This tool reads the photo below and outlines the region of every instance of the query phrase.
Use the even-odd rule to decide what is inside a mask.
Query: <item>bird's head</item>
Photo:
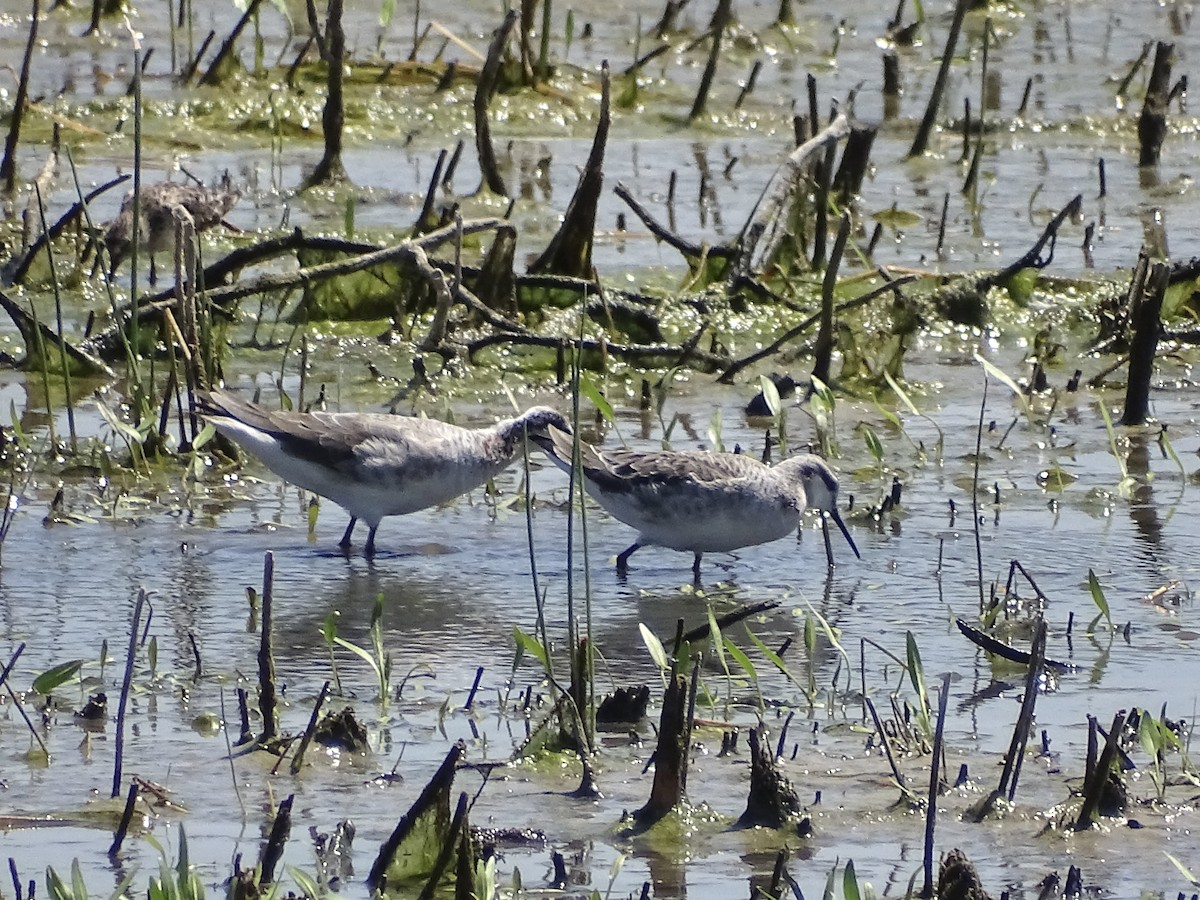
[[[520,446],[523,438],[527,435],[535,442],[541,445],[543,440],[549,441],[549,430],[552,426],[570,435],[571,429],[566,419],[554,409],[542,406],[531,408],[515,418],[499,423],[498,427],[501,437],[510,453],[515,453]]]
[[[814,455],[807,454],[792,457],[779,464],[792,470],[793,475],[803,487],[807,507],[818,510],[833,519],[850,546],[856,557],[862,557],[838,510],[839,483],[836,475],[824,460]]]

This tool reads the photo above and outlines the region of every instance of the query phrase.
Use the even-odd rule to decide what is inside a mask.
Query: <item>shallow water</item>
[[[1138,806],[1129,813],[1145,826],[1063,837],[1042,832],[1049,811],[1082,774],[1089,713],[1107,727],[1115,710],[1137,706],[1191,719],[1197,702],[1196,607],[1195,455],[1200,437],[1189,358],[1162,358],[1154,401],[1188,477],[1147,438],[1150,481],[1125,499],[1096,402],[1119,405],[1116,394],[1062,398],[1050,419],[1056,433],[1021,422],[1000,442],[1016,410],[1004,387],[991,383],[980,511],[985,582],[1003,578],[1018,558],[1048,595],[1049,656],[1078,665],[1037,701],[1037,724],[1058,756],[1026,758],[1015,814],[980,827],[958,820],[977,792],[994,786],[1023,692],[1020,671],[988,662],[953,626],[956,614],[972,620],[979,601],[969,487],[983,374],[970,355],[978,347],[1009,373],[1021,373],[1032,332],[1062,316],[1047,296],[1005,334],[927,336],[910,351],[904,374],[924,391],[916,402],[945,432],[944,461],[923,463],[871,404],[839,401],[842,485],[859,510],[876,502],[895,471],[905,486],[901,509],[878,522],[850,515],[861,562],[834,538],[839,567],[827,574],[813,521],[791,540],[705,559],[703,598],[691,590],[688,555],[642,549],[626,582],[615,578],[611,558],[633,539],[625,525],[588,513],[593,636],[602,654],[600,685],[660,682],[638,624],[669,640],[680,617],[691,627],[736,603],[779,599],[781,607],[750,625],[769,648],[795,638],[788,660],[803,684],[810,665],[819,691],[815,708],[734,630],[730,635],[755,658],[773,740],[794,708],[785,767],[812,808],[817,836],[807,841],[704,824],[684,842],[623,838],[614,826],[647,798],[652,731],[607,737],[596,804],[566,799],[578,773],[518,767],[495,773],[472,811],[473,824],[543,828],[549,847],[504,851],[502,884],[518,866],[527,887],[549,882],[549,848],[562,850],[582,886],[605,890],[618,853],[626,857],[611,886],[615,896],[635,895],[651,879],[656,897],[745,896],[749,876],[769,874],[779,846],[794,847],[792,873],[814,896],[837,860],[853,859],[859,876],[897,895],[920,865],[924,818],[896,807],[885,760],[865,747],[870,728],[857,691],[864,638],[903,658],[906,630],[914,633],[931,686],[952,673],[946,732],[951,773],[968,764],[969,785],[944,797],[936,848],[964,848],[991,889],[1032,895],[1044,875],[1080,864],[1085,883],[1119,897],[1188,887],[1160,851],[1198,864],[1193,788],[1175,788],[1166,807]],[[356,876],[342,891],[357,897],[376,850],[455,739],[466,739],[470,760],[507,760],[531,727],[518,698],[549,691],[528,658],[511,678],[514,625],[531,632],[537,615],[522,505],[496,509],[480,492],[444,508],[384,522],[375,561],[335,552],[345,514],[325,503],[314,537],[307,534],[307,499],[252,462],[235,485],[117,474],[103,490],[93,475],[65,479],[66,508],[95,518],[81,525],[42,525],[59,478],[39,473],[3,549],[0,602],[5,650],[28,643],[14,680],[21,690],[50,665],[81,657],[98,677],[101,640],[109,641],[103,686],[114,704],[136,591],[153,591],[157,673],[141,661],[129,714],[124,771],[166,785],[187,813],[163,812],[148,824],[155,838],[173,845],[181,822],[206,885],[226,878],[235,852],[253,861],[272,802],[296,793],[295,825],[285,862],[312,870],[307,829],[354,818]],[[1137,23],[1117,4],[1039,4],[996,16],[1004,40],[988,63],[1000,81],[999,125],[985,143],[983,203],[973,209],[960,195],[959,138],[943,133],[934,159],[901,163],[929,89],[932,51],[903,51],[906,94],[877,139],[862,208],[914,210],[923,221],[877,248],[875,262],[952,271],[1002,265],[1026,250],[1052,212],[1083,192],[1083,220],[1066,228],[1049,275],[1083,274],[1082,226],[1096,221],[1095,269],[1114,274],[1160,229],[1179,258],[1197,252],[1195,119],[1176,111],[1162,166],[1152,178],[1136,170],[1135,104],[1119,110],[1113,85],[1149,38],[1169,38],[1179,7],[1154,4]],[[722,71],[713,108],[725,108],[756,55],[771,59],[742,113],[691,128],[681,125],[702,57],[643,87],[651,108],[616,115],[605,168],[609,185],[622,181],[665,221],[665,183],[678,171],[677,228],[694,241],[734,237],[791,141],[791,109],[808,70],[819,75],[822,97],[842,97],[861,80],[857,114],[880,119],[878,35],[890,11],[852,2],[820,13],[802,5],[795,52],[747,51]],[[401,699],[381,712],[367,667],[345,652],[336,657],[344,692],[372,731],[369,758],[313,752],[302,776],[267,775],[272,759],[226,756],[225,740],[192,727],[204,712],[236,719],[234,689],[253,677],[257,647],[244,588],[261,585],[264,552],[275,553],[276,669],[286,689],[283,730],[301,731],[331,664],[318,627],[336,609],[340,636],[363,644],[375,596],[385,595],[384,634],[398,677],[412,672]],[[352,136],[344,161],[361,193],[354,222],[364,232],[404,228],[416,216],[437,150],[464,134],[470,94],[462,87],[432,110],[430,96],[414,90],[385,94],[395,113]],[[68,688],[43,735],[53,754],[48,768],[24,761],[31,742],[11,702],[0,708],[3,814],[37,816],[106,806],[112,777],[113,727],[87,738],[70,717],[86,692]],[[494,125],[516,193],[522,253],[542,246],[566,204],[590,142],[591,110],[501,99]],[[247,133],[201,153],[161,137],[147,152],[147,181],[183,164],[207,181],[228,167],[250,191],[228,218],[249,233],[289,224],[340,233],[343,207],[292,198],[289,191],[319,156],[317,142],[289,142],[283,161],[273,160],[263,134]],[[52,95],[71,78],[65,106],[121,94],[124,78],[95,81],[129,56],[117,32],[95,44],[51,20],[35,70],[34,94]],[[716,410],[726,446],[760,452],[763,432],[740,414],[756,385],[723,388],[698,375],[678,380],[664,408],[675,448],[704,446]],[[1,840],[26,879],[78,857],[92,893],[107,893],[120,876],[105,855],[111,832],[104,827],[13,828]],[[535,554],[553,636],[566,642],[565,477],[533,454]],[[605,194],[594,262],[606,280],[676,279],[680,260],[640,231],[611,232],[623,204]],[[732,822],[745,804],[746,755],[718,759],[719,731],[700,729],[689,795]],[[328,382],[350,407],[378,408],[392,388],[365,379],[363,361],[381,354],[372,341],[345,340],[316,353],[309,383]],[[638,11],[646,27],[659,10],[628,4],[608,7],[590,42],[575,42],[571,63],[627,59]],[[451,398],[423,401],[426,411],[482,425],[509,411],[497,389],[443,380]],[[611,381],[620,434],[633,446],[657,446],[663,429],[635,413],[638,372]],[[95,184],[129,167],[129,131],[77,152],[82,181]],[[883,710],[890,690],[913,699],[897,665],[868,644],[862,666],[869,694]],[[162,22],[148,14],[134,20],[159,53],[148,70],[147,99],[171,102]],[[36,430],[42,389],[12,371],[0,377],[0,408],[11,405]],[[236,388],[269,387],[280,365],[275,351],[239,354],[229,371]],[[803,654],[803,622],[811,607],[836,628],[849,665],[822,635],[812,661]],[[1103,583],[1118,633],[1084,633],[1096,613],[1086,585],[1090,567]],[[494,16],[448,10],[444,23],[482,47]],[[739,677],[730,718],[745,731],[757,718],[754,685]],[[953,78],[947,110],[978,94],[978,53]],[[889,470],[878,477],[854,427],[862,419],[878,430]],[[129,839],[120,865],[153,873],[159,856],[146,840]],[[1055,462],[1079,479],[1059,493],[1042,491],[1035,475]],[[354,11],[352,46],[374,46],[374,9]],[[228,30],[233,8],[206,4],[195,29]],[[18,59],[25,28],[18,16],[1,24],[0,45]],[[521,404],[565,401],[550,385],[517,389]],[[945,193],[951,195],[946,255],[936,258],[937,222]],[[745,5],[737,11],[749,29],[770,20],[775,4]],[[281,53],[283,32],[263,13],[267,60]],[[807,415],[790,411],[791,444],[814,438]],[[1026,77],[1036,79],[1029,116],[1011,119]],[[385,55],[407,55],[407,23],[396,22]],[[65,173],[49,201],[52,216],[74,200]],[[910,436],[933,447],[933,427],[905,413]],[[1188,71],[1190,25],[1181,25],[1176,73]],[[901,763],[921,793],[927,757]],[[82,404],[81,432],[104,433],[98,415]],[[45,149],[25,146],[21,171],[36,171]],[[1090,376],[1105,361],[1069,358],[1057,387],[1077,363]],[[1174,578],[1183,582],[1156,604],[1139,599]],[[1106,159],[1109,196],[1097,199],[1096,161]],[[466,157],[454,184],[462,191],[478,177]],[[518,490],[516,468],[497,481],[505,500]],[[484,668],[473,712],[462,710],[479,666]],[[386,788],[371,780],[395,766],[405,781]],[[725,680],[709,667],[704,684],[723,700]],[[116,190],[95,204],[99,220],[117,208]],[[204,675],[194,682],[190,633],[199,647]],[[464,770],[455,785],[474,794],[480,776]],[[1147,774],[1136,773],[1133,793],[1154,797]],[[829,53],[840,16],[847,17],[835,62]],[[940,43],[947,21],[937,17],[925,43]],[[218,133],[209,119],[198,126],[205,143]],[[246,238],[215,235],[218,248]]]

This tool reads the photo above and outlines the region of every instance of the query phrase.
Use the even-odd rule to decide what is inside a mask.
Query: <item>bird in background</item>
[[[141,186],[139,192],[139,233],[142,247],[150,256],[150,284],[155,284],[157,280],[155,257],[157,253],[175,247],[175,210],[180,207],[190,215],[198,234],[222,223],[224,217],[242,196],[240,190],[234,187],[227,171],[215,189],[202,184],[188,184],[165,181]],[[126,195],[117,216],[107,225],[104,240],[109,260],[109,273],[110,280],[119,266],[130,254],[132,247],[134,192],[130,191]]]
[[[693,572],[699,577],[702,553],[726,552],[779,539],[797,530],[805,509],[816,509],[834,520],[857,557],[862,558],[838,511],[838,479],[822,458],[808,454],[793,456],[771,467],[746,455],[693,451],[602,449],[580,441],[580,462],[586,490],[610,515],[637,530],[636,541],[617,556],[617,572],[626,573],[631,554],[644,547],[657,546],[694,553]],[[574,440],[568,432],[552,426],[530,436],[559,468],[571,472]]]
[[[370,528],[364,551],[367,556],[374,556],[376,532],[382,519],[443,504],[482,485],[508,467],[520,453],[525,435],[544,434],[548,428],[570,431],[566,420],[553,409],[539,406],[486,428],[470,429],[431,419],[370,413],[298,412],[269,409],[219,390],[198,394],[203,415],[221,432],[253,455],[282,479],[328,499],[345,509],[352,517],[338,546],[348,551],[356,522],[362,518]]]

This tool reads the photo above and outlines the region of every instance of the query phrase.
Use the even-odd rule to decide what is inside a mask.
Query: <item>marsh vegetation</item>
[[[13,896],[410,895],[762,896],[1184,894],[1200,886],[1191,735],[1196,705],[1196,503],[1197,121],[1186,100],[1195,25],[1186,3],[1156,4],[1138,15],[1118,4],[735,4],[571,8],[543,0],[509,8],[318,2],[16,4],[0,16],[0,41],[13,65],[3,93],[4,181],[0,477],[6,499],[0,526],[1,825]],[[403,412],[482,427],[538,403],[558,408],[590,444],[735,452],[777,460],[811,447],[839,472],[843,516],[863,557],[826,565],[820,518],[807,517],[798,537],[705,558],[694,580],[676,553],[645,548],[619,576],[613,563],[631,536],[536,452],[453,504],[390,520],[373,560],[333,551],[343,514],[243,458],[204,420],[198,393],[221,385],[269,406]]]

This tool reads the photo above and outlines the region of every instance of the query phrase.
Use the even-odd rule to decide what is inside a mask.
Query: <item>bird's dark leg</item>
[[[151,254],[150,259],[149,280],[149,284],[152,286],[156,285],[157,279],[156,263],[154,254]]]
[[[351,517],[348,525],[340,541],[338,546],[344,550],[349,548],[351,545],[351,537],[357,522],[357,517]]]
[[[702,552],[694,552],[694,560],[692,568],[694,575],[698,581],[700,577]]]
[[[378,525],[370,528],[368,538],[364,550],[365,555],[369,558],[375,556],[375,537]]]
[[[617,556],[617,572],[622,573],[627,572],[629,558],[643,545],[635,542]]]

